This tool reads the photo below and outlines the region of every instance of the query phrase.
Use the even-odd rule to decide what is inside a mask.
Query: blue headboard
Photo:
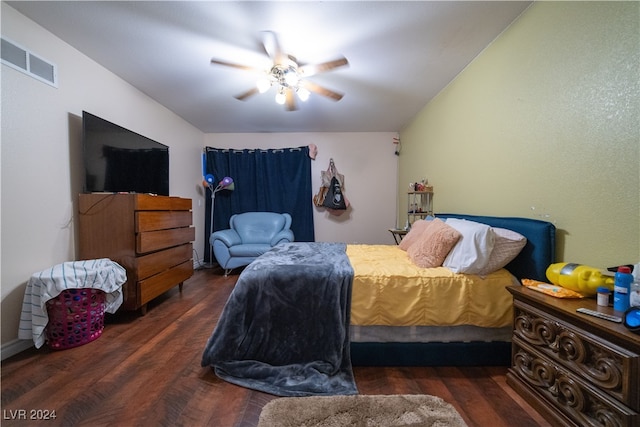
[[[479,222],[493,227],[504,228],[517,232],[527,238],[527,243],[518,256],[505,267],[509,271],[519,279],[527,278],[542,281],[547,281],[546,270],[549,265],[555,262],[555,226],[549,222],[526,218],[481,216],[460,214],[443,213],[434,215],[439,218],[456,218]]]

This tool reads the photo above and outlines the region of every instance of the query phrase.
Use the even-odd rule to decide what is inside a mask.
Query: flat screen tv
[[[84,191],[88,193],[93,192],[107,192],[146,193],[169,196],[169,147],[89,113],[83,110],[83,156],[85,171],[85,180]]]

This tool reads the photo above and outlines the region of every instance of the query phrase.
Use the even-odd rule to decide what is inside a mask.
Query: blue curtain
[[[253,149],[235,150],[206,147],[206,172],[214,175],[216,183],[226,176],[231,177],[236,185],[234,191],[222,190],[215,193],[213,231],[229,228],[229,218],[234,214],[252,211],[266,211],[282,213],[289,213],[292,217],[291,227],[296,241],[311,242],[315,240],[314,232],[311,178],[311,160],[309,156],[309,148],[302,147],[279,149]],[[205,236],[205,260],[211,260],[209,241],[210,232],[211,192],[207,189]]]

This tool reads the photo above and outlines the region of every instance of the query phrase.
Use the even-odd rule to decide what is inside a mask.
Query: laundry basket
[[[45,329],[47,343],[53,350],[62,350],[82,345],[97,339],[101,336],[104,328],[104,316],[106,303],[105,293],[99,289],[85,288],[78,289],[68,289],[61,292],[57,297],[47,301],[46,305],[49,321]]]

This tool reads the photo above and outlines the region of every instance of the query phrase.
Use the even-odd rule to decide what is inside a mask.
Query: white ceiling
[[[227,1],[219,2],[197,1],[70,1],[8,1],[11,6],[206,133],[245,132],[395,132],[400,130],[524,10],[531,2],[462,1],[295,1]],[[210,64],[212,58],[253,66],[270,63],[260,46],[260,32],[266,30],[278,32],[283,50],[303,63],[319,63],[345,55],[350,65],[311,77],[312,81],[346,95],[338,102],[313,94],[307,102],[298,104],[299,110],[290,112],[274,102],[275,89],[240,102],[233,97],[255,85],[255,77],[247,71]],[[44,51],[38,54],[55,63]]]

